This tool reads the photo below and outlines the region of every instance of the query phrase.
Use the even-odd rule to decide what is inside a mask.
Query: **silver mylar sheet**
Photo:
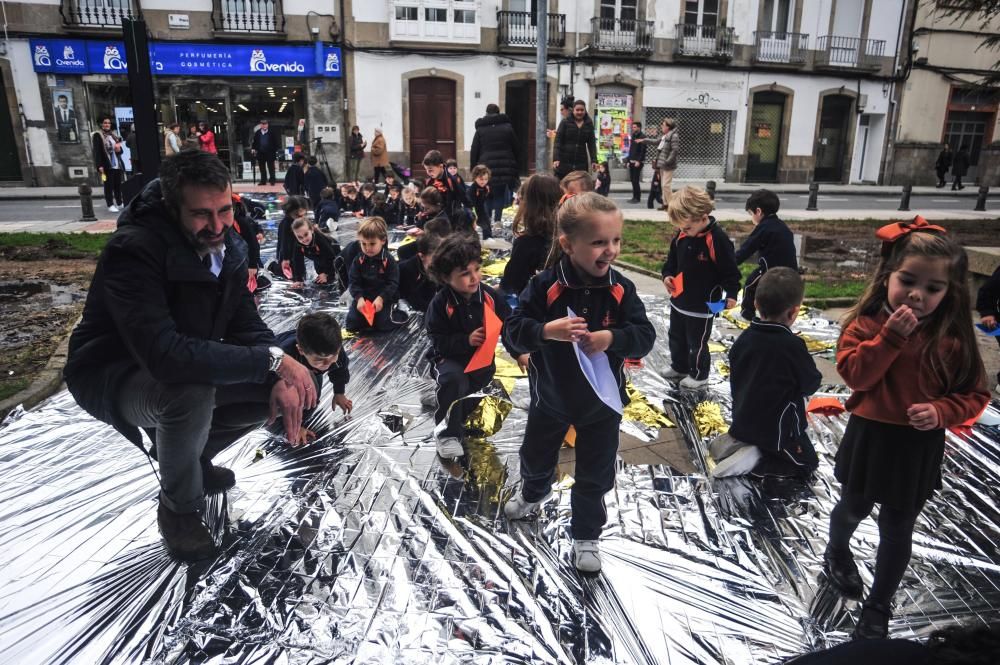
[[[310,426],[321,436],[312,446],[294,450],[262,429],[235,443],[215,461],[236,470],[237,488],[209,501],[207,517],[225,548],[217,560],[190,566],[172,561],[160,543],[155,520],[157,482],[149,461],[120,435],[85,415],[63,391],[29,412],[15,412],[0,433],[0,663],[435,663],[769,663],[847,639],[858,607],[830,590],[820,572],[830,511],[840,491],[832,476],[832,460],[847,417],[810,416],[821,465],[813,481],[708,479],[705,440],[692,413],[699,402],[713,401],[728,419],[730,402],[723,352],[714,357],[712,381],[706,392],[681,392],[654,371],[667,367],[665,299],[650,296],[645,303],[660,336],[644,367],[630,374],[635,386],[678,425],[700,472],[688,475],[666,466],[618,464],[616,488],[607,495],[608,520],[601,542],[605,570],[597,577],[580,577],[572,566],[569,532],[569,478],[559,478],[557,492],[537,520],[510,524],[500,510],[517,481],[517,453],[525,427],[527,379],[518,379],[510,399],[515,405],[496,436],[470,443],[465,464],[441,462],[431,439],[433,391],[419,317],[392,334],[350,340],[352,417],[331,413],[329,384]],[[928,504],[918,522],[912,563],[899,592],[892,636],[921,638],[950,623],[1000,620],[1000,512],[1000,430],[979,425],[966,435],[948,437],[943,490]],[[263,297],[260,310],[276,332],[289,328],[308,309],[345,312],[335,293],[312,286],[296,293],[279,281]],[[866,519],[852,543],[869,585],[878,529]],[[654,441],[658,428],[626,420],[621,429],[642,441]],[[737,331],[720,319],[713,338],[727,349]],[[496,384],[486,393],[509,399]]]

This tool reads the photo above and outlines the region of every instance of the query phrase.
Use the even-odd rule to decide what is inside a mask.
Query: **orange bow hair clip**
[[[940,226],[930,224],[921,216],[917,215],[911,222],[895,222],[879,228],[876,232],[876,237],[882,241],[881,254],[886,257],[889,254],[894,243],[901,238],[913,232],[934,232],[947,233],[946,229]]]

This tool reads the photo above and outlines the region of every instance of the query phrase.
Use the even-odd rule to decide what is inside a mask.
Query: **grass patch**
[[[0,248],[35,248],[49,252],[54,256],[67,255],[66,258],[73,258],[72,254],[97,257],[110,237],[110,233],[97,234],[83,233],[44,233],[16,232],[14,233],[0,233]]]
[[[0,401],[4,400],[12,396],[25,389],[29,384],[29,380],[25,378],[17,378],[19,379],[5,380],[0,381]]]

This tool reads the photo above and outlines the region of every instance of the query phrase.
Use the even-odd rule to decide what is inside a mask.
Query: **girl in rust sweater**
[[[846,403],[851,415],[836,458],[835,475],[842,485],[842,497],[831,513],[830,538],[823,566],[830,581],[847,597],[862,598],[862,583],[848,544],[859,523],[879,504],[879,542],[872,583],[854,632],[854,639],[886,638],[891,613],[890,604],[909,563],[913,528],[925,502],[940,485],[946,428],[957,426],[978,416],[989,402],[984,370],[970,320],[970,297],[966,286],[968,261],[963,249],[940,228],[918,217],[913,222],[889,224],[876,233],[883,242],[880,266],[858,304],[847,315],[837,349],[837,369],[853,393]]]

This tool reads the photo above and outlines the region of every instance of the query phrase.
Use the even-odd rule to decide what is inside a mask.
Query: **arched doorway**
[[[779,92],[768,91],[754,93],[747,147],[747,162],[746,181],[759,182],[777,182],[780,162],[782,139],[784,132],[783,123],[787,96]]]
[[[439,150],[445,159],[456,158],[456,84],[454,80],[437,77],[422,77],[409,79],[409,143],[411,166],[414,172],[422,171],[421,163],[424,156],[429,150]]]
[[[850,140],[850,122],[854,115],[853,110],[854,98],[846,95],[834,94],[823,97],[819,121],[815,157],[814,180],[818,182],[843,182],[845,171],[845,160]]]

